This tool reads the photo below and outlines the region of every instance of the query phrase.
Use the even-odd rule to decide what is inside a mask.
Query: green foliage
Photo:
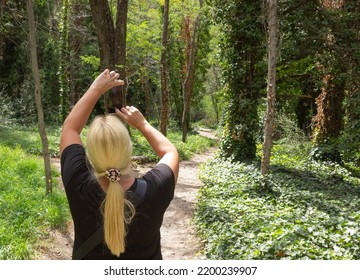
[[[277,140],[277,143],[281,144],[292,145],[296,146],[296,145],[305,143],[308,140],[304,133],[304,131],[300,129],[297,125],[297,123],[294,116],[292,117],[282,112],[278,112],[275,117],[275,135],[274,140]]]
[[[196,210],[195,221],[199,232],[205,243],[204,255],[210,259],[315,259],[329,260],[340,259],[360,259],[360,245],[358,241],[360,237],[360,196],[359,179],[352,177],[348,171],[337,164],[331,163],[320,163],[315,161],[307,160],[309,156],[302,149],[296,150],[292,149],[288,146],[279,145],[273,147],[271,175],[263,179],[258,164],[233,163],[229,160],[216,159],[207,163],[202,167],[201,178],[206,185],[199,192],[199,203]]]
[[[93,69],[94,71],[98,69],[99,69],[100,63],[100,58],[93,55],[87,55],[85,56],[80,56],[81,59],[84,64],[86,64],[90,65]]]
[[[0,125],[0,144],[13,148],[19,147],[26,152],[30,154],[37,155],[42,155],[42,145],[40,135],[37,127],[33,126],[24,127],[20,126],[10,125],[6,126],[4,125]],[[47,127],[47,134],[49,145],[49,152],[52,157],[59,157],[60,132],[61,132],[60,128],[54,127]]]
[[[35,156],[28,156],[19,147],[11,148],[0,145],[0,252],[0,259],[32,259],[37,245],[38,241],[46,237],[50,228],[61,228],[70,217],[66,198],[64,192],[54,187],[52,195],[46,195],[45,189],[44,172],[43,164],[42,160]],[[60,176],[55,171],[53,176]]]
[[[42,154],[42,146],[37,127],[32,127],[8,126],[0,125],[0,144],[12,148],[20,147],[23,150],[30,154],[36,155],[38,156]],[[182,160],[188,159],[195,153],[200,153],[206,150],[208,147],[217,145],[216,141],[199,135],[195,133],[189,134],[187,143],[183,143],[181,140],[181,132],[173,131],[169,131],[167,136],[178,149],[180,157]],[[158,160],[158,158],[144,137],[135,129],[131,129],[131,135],[133,143],[133,154],[136,156],[144,156],[154,161]],[[59,149],[61,128],[49,127],[47,129],[47,133],[49,145],[49,150],[52,157],[59,157]],[[81,134],[82,141],[86,143],[85,134],[86,136],[87,126]]]
[[[266,54],[266,38],[264,30],[264,13],[262,1],[223,1],[214,0],[209,1],[212,6],[212,15],[216,24],[223,30],[223,38],[220,49],[222,50],[220,58],[223,72],[223,76],[226,81],[225,89],[227,90],[226,101],[227,106],[224,118],[224,132],[222,140],[221,150],[224,157],[232,157],[236,161],[254,159],[256,150],[256,143],[255,138],[258,131],[258,119],[257,110],[260,94],[265,88],[266,69],[263,60]]]
[[[182,137],[181,132],[168,131],[167,137],[176,147],[180,156],[180,160],[186,160],[190,158],[193,154],[198,153],[204,152],[208,148],[216,145],[216,141],[202,136],[197,134],[189,134],[187,138],[187,143],[182,143]],[[134,156],[144,156],[148,158],[153,161],[157,161],[159,159],[154,152],[144,137],[136,130],[132,130],[131,135],[133,142],[133,152]]]

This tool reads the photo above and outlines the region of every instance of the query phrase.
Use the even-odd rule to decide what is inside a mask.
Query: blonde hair
[[[104,177],[107,170],[112,169],[116,169],[120,171],[122,176],[130,173],[131,158],[132,150],[132,145],[128,131],[121,121],[114,115],[97,116],[91,124],[87,134],[87,149],[88,157],[94,169],[94,174],[98,179]],[[126,224],[129,224],[135,212],[134,206],[125,197],[125,192],[118,182],[113,182],[109,181],[109,185],[103,205],[104,227],[104,235],[105,241],[110,250],[114,255],[118,256],[125,251]]]

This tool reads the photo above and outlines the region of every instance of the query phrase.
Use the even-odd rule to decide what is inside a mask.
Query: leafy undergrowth
[[[186,160],[190,158],[194,153],[199,153],[203,152],[207,149],[212,146],[217,145],[216,141],[209,138],[204,137],[198,134],[189,134],[186,143],[181,141],[181,132],[173,132],[169,131],[167,135],[168,139],[175,145],[179,153],[180,160]],[[157,161],[158,158],[144,137],[136,130],[132,130],[131,137],[133,141],[133,154],[139,156],[144,156],[153,161]]]
[[[52,195],[46,195],[45,188],[44,169],[42,160],[35,156],[29,156],[24,151],[19,148],[11,148],[0,145],[0,249],[0,259],[32,259],[37,242],[47,236],[50,229],[63,227],[70,217],[68,209],[67,202],[64,192],[59,190],[54,183]],[[60,175],[54,171],[53,178]]]
[[[42,152],[42,146],[40,136],[36,126],[24,127],[18,126],[16,127],[12,125],[8,126],[0,125],[0,144],[13,148],[19,147],[30,154],[41,156]],[[169,131],[167,136],[172,143],[177,147],[181,161],[188,159],[195,153],[200,153],[206,150],[208,147],[216,145],[216,141],[202,136],[195,133],[188,133],[187,142],[183,143],[181,140],[181,132],[177,131],[175,132]],[[136,129],[131,129],[131,136],[133,143],[133,154],[136,156],[143,156],[152,161],[157,161],[158,158],[144,137]],[[59,151],[61,127],[47,127],[47,134],[49,146],[49,150],[51,157],[59,157]],[[86,143],[86,137],[87,126],[81,134],[82,141]]]
[[[26,152],[30,154],[37,155],[42,155],[42,145],[40,136],[38,130],[37,126],[28,126],[30,127],[21,126],[9,125],[11,126],[0,125],[0,144],[13,148],[19,147]],[[47,127],[47,133],[49,148],[50,155],[53,157],[59,157],[59,149],[60,139],[61,127]]]
[[[266,180],[261,176],[258,164],[233,163],[229,160],[216,159],[203,165],[200,176],[205,185],[199,192],[199,200],[194,219],[198,230],[205,243],[204,255],[209,259],[305,259],[324,260],[345,259],[352,260],[360,258],[360,180],[353,176],[345,169],[338,164],[308,160],[304,152],[296,153],[285,146],[276,146],[273,148],[271,173]]]

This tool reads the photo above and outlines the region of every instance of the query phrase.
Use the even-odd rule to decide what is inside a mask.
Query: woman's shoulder
[[[76,154],[85,154],[85,150],[83,146],[80,144],[71,144],[64,148],[64,150],[62,152],[60,157],[61,159],[66,157],[69,156]]]
[[[146,180],[150,180],[154,181],[159,184],[162,184],[175,185],[175,179],[174,174],[172,170],[168,165],[161,163],[160,163],[146,173],[143,177]]]
[[[63,151],[61,155],[61,173],[65,189],[70,185],[74,184],[79,185],[79,183],[84,181],[89,175],[89,170],[85,151],[83,146],[79,144],[73,144],[66,147]]]

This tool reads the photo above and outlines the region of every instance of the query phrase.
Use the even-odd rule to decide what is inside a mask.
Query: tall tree
[[[275,112],[276,86],[276,74],[277,40],[277,0],[268,0],[268,56],[268,68],[267,101],[267,106],[265,123],[265,127],[263,149],[262,148],[263,154],[261,164],[261,174],[266,176],[269,172],[270,168],[270,160],[272,144],[272,140]]]
[[[85,23],[85,19],[88,15],[88,12],[85,8],[85,4],[81,1],[71,1],[70,21],[69,32],[69,47],[70,53],[69,60],[69,103],[71,110],[80,97],[79,93],[83,87],[78,81],[82,80],[80,74],[84,75],[81,70],[81,66],[80,55],[83,45],[90,45],[87,39],[90,37],[89,34],[90,33]]]
[[[116,26],[115,49],[117,51],[116,55],[115,60],[119,70],[120,78],[124,80],[125,84],[124,86],[120,88],[118,87],[113,90],[113,94],[112,98],[114,105],[119,107],[120,105],[125,106],[126,104],[126,75],[127,77],[126,70],[126,40],[127,28],[128,0],[118,0],[117,3]]]
[[[163,8],[163,17],[162,46],[160,67],[161,89],[161,108],[159,129],[162,134],[166,136],[167,132],[167,127],[169,119],[170,106],[169,95],[169,80],[168,75],[169,77],[168,54],[168,37],[169,15],[169,0],[165,0]]]
[[[323,52],[321,54],[321,61],[319,66],[319,72],[323,73],[321,93],[316,99],[317,109],[317,114],[314,118],[314,125],[315,129],[314,137],[315,143],[318,148],[317,156],[321,159],[337,161],[341,161],[340,152],[338,146],[338,139],[343,128],[343,103],[345,95],[345,85],[346,81],[344,77],[347,71],[346,66],[343,62],[344,53],[335,51],[340,46],[336,40],[337,36],[333,34],[342,31],[338,29],[337,20],[329,26],[328,32],[325,36]],[[339,12],[343,7],[345,1],[320,0],[319,4],[328,19],[332,16],[333,12]]]
[[[30,55],[30,59],[31,67],[35,84],[35,102],[37,110],[38,120],[38,126],[41,139],[42,143],[42,152],[44,160],[45,169],[46,189],[47,193],[52,193],[52,186],[51,167],[50,156],[44,118],[43,108],[41,100],[41,86],[37,55],[36,30],[34,13],[33,4],[32,0],[27,0],[27,12],[29,27],[29,35]]]
[[[61,24],[61,46],[60,50],[61,54],[60,69],[60,73],[59,78],[61,86],[60,91],[60,121],[63,122],[67,116],[70,110],[69,101],[70,94],[69,93],[70,89],[69,84],[69,79],[71,76],[69,72],[71,65],[70,60],[69,37],[69,0],[62,0],[62,8],[61,15],[62,13]]]
[[[342,136],[343,157],[348,161],[354,162],[360,167],[360,160],[358,152],[358,148],[360,143],[360,66],[360,50],[358,47],[360,44],[360,2],[355,0],[351,1],[346,1],[341,18],[344,22],[344,26],[343,30],[347,32],[338,33],[338,35],[346,36],[346,40],[340,40],[346,44],[343,49],[346,54],[347,59],[344,64],[348,66],[346,97],[344,104],[345,113],[344,132]]]
[[[185,67],[184,71],[185,73],[184,78],[182,82],[183,100],[182,125],[182,142],[186,142],[187,135],[188,129],[188,124],[189,114],[193,92],[196,64],[196,60],[198,44],[197,45],[198,36],[197,32],[199,23],[199,13],[193,23],[189,15],[185,15],[183,22],[183,32],[186,44],[185,51]],[[202,0],[199,0],[200,8],[202,7]]]
[[[126,80],[126,33],[128,4],[128,0],[117,0],[116,22],[115,25],[112,15],[108,0],[89,0],[91,8],[92,16],[98,40],[100,56],[100,67],[103,68],[117,69],[120,75],[120,79]],[[126,84],[120,88],[116,88],[112,90],[112,97],[113,105],[119,107],[126,105]],[[109,102],[107,96],[104,96],[105,110],[107,111],[109,107]]]
[[[236,161],[253,160],[256,156],[256,139],[259,128],[258,106],[261,92],[264,85],[266,74],[266,70],[262,62],[266,52],[265,35],[263,17],[263,1],[257,0],[226,1],[216,0],[212,0],[214,7],[214,17],[220,25],[224,33],[224,37],[222,48],[222,63],[225,67],[224,77],[227,82],[226,88],[227,92],[227,106],[226,113],[224,117],[224,128],[221,143],[221,155],[225,157],[231,158]]]

